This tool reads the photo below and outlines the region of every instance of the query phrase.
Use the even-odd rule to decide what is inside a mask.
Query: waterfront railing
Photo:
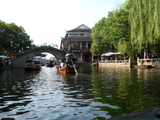
[[[99,61],[99,66],[126,66],[130,67],[131,65],[130,58],[127,60],[116,60],[118,59],[113,60]]]
[[[153,58],[145,59],[141,59],[137,58],[137,65],[150,65],[154,67],[160,67],[160,58]]]

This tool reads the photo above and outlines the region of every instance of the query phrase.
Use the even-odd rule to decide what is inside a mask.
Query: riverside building
[[[83,61],[87,62],[91,62],[93,61],[93,57],[91,52],[89,50],[91,47],[92,42],[91,33],[91,29],[85,25],[83,24],[74,29],[67,31],[66,30],[66,34],[65,37],[61,39],[61,42],[60,49],[73,54],[77,57]]]

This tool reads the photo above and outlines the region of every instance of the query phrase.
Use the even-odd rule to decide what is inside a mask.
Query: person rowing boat
[[[61,58],[60,70],[59,68],[60,72],[67,73],[74,73],[78,74],[77,70],[78,68],[78,67],[75,63],[75,62],[77,59],[71,55],[70,54],[66,54],[64,58]]]

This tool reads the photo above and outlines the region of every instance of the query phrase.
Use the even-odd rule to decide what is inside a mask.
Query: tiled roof
[[[67,31],[68,32],[90,32],[91,34],[91,29],[85,25],[83,24],[74,29]]]
[[[66,32],[87,32],[91,33],[91,29],[75,29],[71,30]]]

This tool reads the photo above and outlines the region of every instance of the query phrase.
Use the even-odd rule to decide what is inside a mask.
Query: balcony
[[[69,51],[72,52],[90,52],[89,49],[80,49],[82,50],[78,49],[73,49]]]

